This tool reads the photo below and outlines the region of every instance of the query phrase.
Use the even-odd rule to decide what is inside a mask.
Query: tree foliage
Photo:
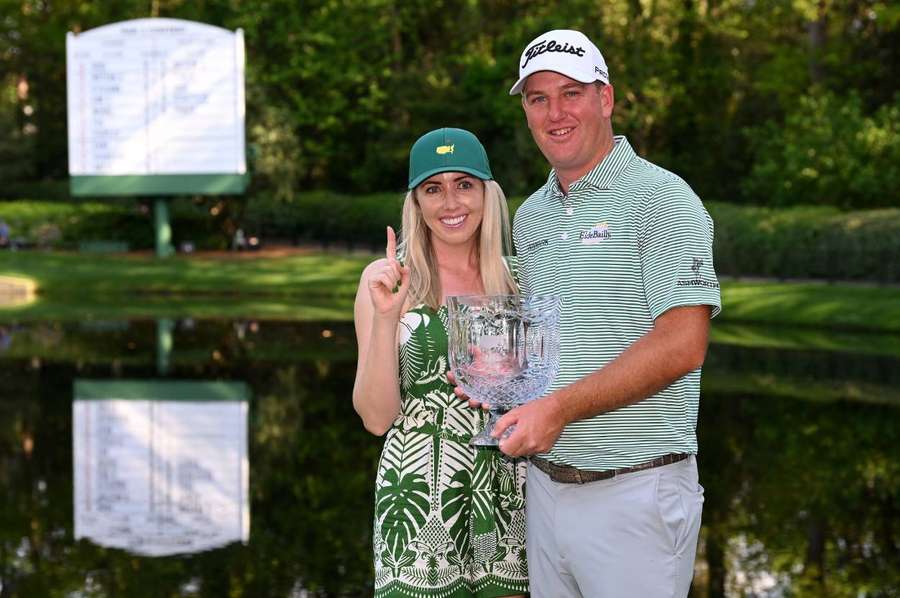
[[[703,198],[777,205],[806,202],[856,207],[895,205],[897,136],[884,126],[896,114],[900,26],[900,7],[886,0],[757,0],[573,0],[563,3],[503,0],[270,0],[253,4],[224,0],[98,3],[81,0],[0,0],[0,78],[7,91],[0,95],[0,124],[4,136],[30,138],[20,146],[18,178],[62,178],[66,173],[64,40],[67,31],[81,31],[114,21],[152,16],[192,19],[244,31],[247,48],[247,127],[255,191],[267,190],[290,202],[296,191],[314,188],[356,192],[402,189],[409,145],[423,132],[439,126],[460,126],[474,131],[485,141],[498,179],[509,193],[526,194],[546,179],[547,165],[530,138],[518,101],[505,93],[515,79],[518,55],[529,40],[549,28],[579,28],[596,41],[608,60],[617,98],[614,126],[645,156],[681,174]],[[762,179],[793,184],[778,189],[764,187]],[[813,169],[818,182],[808,186],[803,179]],[[7,90],[24,83],[28,91],[16,94]],[[868,164],[877,144],[877,166]]]
[[[884,205],[891,199],[896,206],[896,191],[900,185],[900,145],[897,141],[900,130],[900,94],[893,102],[883,105],[871,116],[865,116],[860,94],[853,91],[842,96],[829,92],[801,96],[780,125],[772,121],[749,132],[755,162],[744,181],[743,188],[749,197],[766,198],[767,202],[778,206],[800,203],[824,203],[845,208],[867,208]]]

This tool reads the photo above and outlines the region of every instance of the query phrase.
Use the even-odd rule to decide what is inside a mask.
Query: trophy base
[[[499,447],[499,439],[492,437],[488,428],[485,428],[484,430],[475,436],[473,436],[469,442],[469,446],[488,447]]]
[[[497,411],[493,410],[489,411],[489,418],[483,430],[478,434],[472,437],[469,443],[470,446],[489,447],[498,447],[501,439],[509,436],[515,428],[515,426],[511,426],[505,430],[500,439],[492,436],[495,425],[501,416],[508,412],[508,408],[507,410]]]

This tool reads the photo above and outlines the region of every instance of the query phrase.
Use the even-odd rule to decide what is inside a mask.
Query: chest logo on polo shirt
[[[526,252],[530,253],[548,245],[549,243],[549,239],[542,239],[529,243],[525,248]]]
[[[609,229],[608,223],[604,221],[597,224],[586,231],[582,231],[579,235],[582,244],[589,245],[594,245],[611,238],[611,233]]]

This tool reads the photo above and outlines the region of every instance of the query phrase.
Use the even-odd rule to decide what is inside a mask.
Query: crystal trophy
[[[471,440],[470,444],[477,446],[497,446],[499,441],[490,435],[494,425],[501,415],[518,406],[542,396],[557,375],[559,367],[559,325],[560,303],[558,297],[546,295],[471,295],[448,297],[449,325],[449,360],[458,384],[468,396],[489,406],[490,417],[485,429]]]

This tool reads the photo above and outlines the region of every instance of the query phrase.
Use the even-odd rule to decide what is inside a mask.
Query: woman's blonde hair
[[[485,294],[504,294],[517,292],[517,286],[503,257],[511,254],[511,246],[507,202],[501,187],[494,180],[485,180],[484,185],[484,201],[482,221],[477,232],[480,241],[476,244],[477,257]],[[408,302],[411,307],[424,303],[436,311],[440,307],[442,295],[430,231],[425,223],[413,188],[406,195],[402,211],[401,240],[398,251],[400,259],[410,270],[410,286]]]

